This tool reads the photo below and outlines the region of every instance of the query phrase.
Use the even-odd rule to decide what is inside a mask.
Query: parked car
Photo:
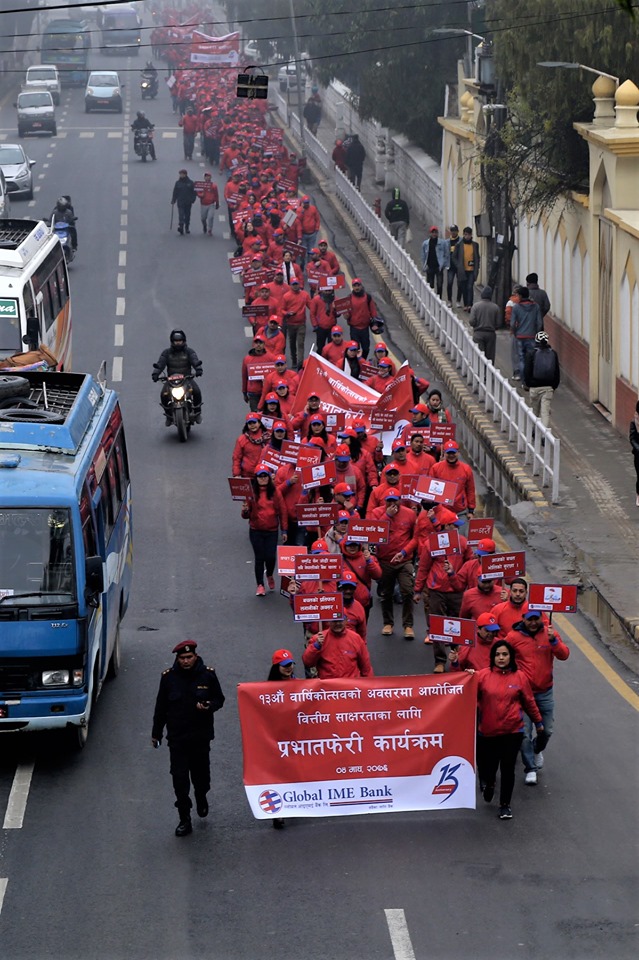
[[[23,87],[25,89],[36,87],[48,89],[52,95],[55,106],[60,103],[61,91],[61,85],[58,70],[55,65],[37,65],[28,68]]]
[[[122,98],[121,91],[124,85],[120,83],[118,74],[113,71],[92,71],[89,77],[85,93],[85,112],[88,113],[95,109],[110,109],[122,113]]]
[[[48,132],[55,137],[57,129],[54,104],[51,92],[44,88],[33,88],[19,93],[17,101],[14,105],[17,110],[18,137],[24,137],[26,133],[37,133]]]
[[[36,161],[29,158],[20,144],[0,144],[0,170],[6,183],[7,192],[15,197],[21,196],[27,199],[33,199],[33,179],[32,168]],[[0,216],[8,216],[4,212]]]

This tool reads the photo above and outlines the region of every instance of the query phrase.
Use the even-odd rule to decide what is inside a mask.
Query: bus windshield
[[[6,606],[15,603],[34,605],[60,602],[61,596],[66,600],[74,600],[76,593],[71,517],[69,509],[53,508],[38,509],[32,508],[0,508],[0,604]]]

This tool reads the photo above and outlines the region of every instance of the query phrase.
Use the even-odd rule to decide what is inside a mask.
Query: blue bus
[[[58,69],[61,85],[85,85],[88,77],[88,63],[91,46],[91,36],[86,22],[82,20],[60,19],[50,21],[43,29],[41,48],[41,63],[55,65]]]
[[[91,713],[106,677],[118,675],[121,655],[120,628],[129,600],[132,572],[131,484],[121,409],[115,392],[90,375],[53,372],[27,372],[9,377],[0,374],[0,733],[63,729],[74,746],[85,746]]]

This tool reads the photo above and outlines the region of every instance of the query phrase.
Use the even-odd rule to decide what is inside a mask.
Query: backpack
[[[556,356],[554,351],[550,348],[537,348],[534,352],[532,370],[532,376],[533,380],[541,383],[541,385],[552,385],[555,379],[556,373]]]

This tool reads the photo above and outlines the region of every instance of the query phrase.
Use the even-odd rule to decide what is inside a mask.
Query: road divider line
[[[124,324],[115,324],[114,341],[114,346],[119,347],[123,346],[124,342]]]
[[[116,316],[120,316],[120,317],[125,315],[125,297],[118,297],[116,300]]]
[[[119,273],[117,277],[117,290],[124,290],[126,285],[126,277],[125,273]]]
[[[18,829],[22,828],[34,766],[34,762],[18,765],[14,777],[8,801],[3,825],[3,829]]]
[[[120,355],[113,358],[112,369],[112,375],[111,379],[113,383],[122,381],[122,369],[123,359]]]
[[[128,197],[129,189],[127,185],[123,183],[122,188],[122,197]]]
[[[119,267],[125,268],[127,264],[127,252],[124,250],[119,250]]]
[[[1,914],[5,895],[8,883],[8,878],[0,878],[0,916]]]
[[[128,215],[126,214],[121,214],[120,221],[120,227],[124,227],[128,226]]]
[[[403,909],[385,909],[386,922],[387,922],[395,960],[416,960],[405,918],[405,914]]]
[[[123,198],[121,201],[121,210],[123,211],[127,211],[128,209],[128,199]]]
[[[128,235],[127,231],[120,231],[120,245],[126,245],[128,241]]]
[[[245,336],[248,338],[252,338],[254,333],[253,328],[254,327],[249,326],[245,326],[244,329]]]

